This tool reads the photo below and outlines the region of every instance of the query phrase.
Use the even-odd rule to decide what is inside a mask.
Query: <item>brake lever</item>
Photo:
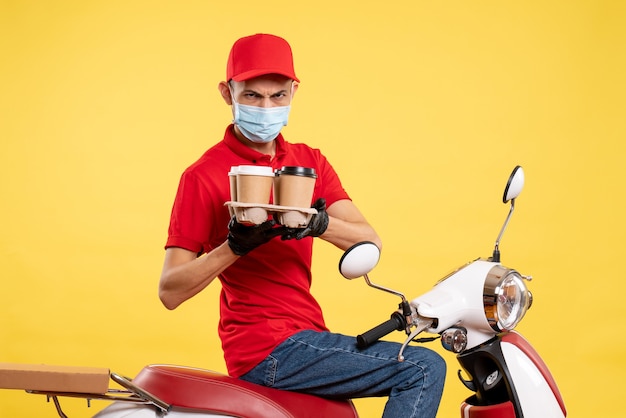
[[[402,345],[398,355],[398,361],[402,362],[405,358],[404,359],[403,353],[405,349],[412,340],[419,334],[429,328],[433,326],[434,320],[427,318],[423,318],[419,316],[415,318],[413,322],[415,326],[413,330],[408,336]]]

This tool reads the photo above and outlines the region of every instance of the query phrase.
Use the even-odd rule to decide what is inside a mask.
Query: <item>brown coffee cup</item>
[[[230,191],[230,195],[231,201],[236,202],[237,200],[237,178],[238,166],[232,166],[228,174],[229,178]]]
[[[309,209],[310,207],[317,177],[315,169],[295,166],[284,166],[276,172],[276,178],[274,182],[274,203],[280,206]],[[291,211],[286,211],[279,214],[279,222],[283,225],[294,228],[306,226],[309,216],[308,214],[295,210]]]
[[[244,203],[252,203],[261,205],[265,205],[269,204],[275,174],[272,168],[267,166],[260,166],[242,165],[237,167],[236,180],[236,188],[237,202]],[[240,222],[260,224],[267,220],[268,214],[266,209],[259,207],[244,207],[241,211]]]

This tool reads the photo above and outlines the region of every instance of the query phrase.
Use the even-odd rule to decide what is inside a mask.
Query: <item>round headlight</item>
[[[495,266],[488,274],[485,283],[483,295],[484,306],[486,317],[491,327],[497,332],[511,330],[518,324],[525,314],[531,303],[531,296],[521,276],[517,271],[507,269],[501,266]]]

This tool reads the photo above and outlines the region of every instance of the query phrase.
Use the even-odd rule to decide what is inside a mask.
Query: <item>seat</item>
[[[212,371],[194,368],[170,365],[148,365],[131,381],[139,387],[174,407],[208,411],[215,413],[247,418],[315,418],[322,417],[345,418],[357,418],[358,415],[351,400],[332,400],[306,394],[274,389],[248,382]]]

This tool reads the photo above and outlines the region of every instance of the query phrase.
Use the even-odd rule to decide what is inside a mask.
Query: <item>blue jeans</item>
[[[333,333],[312,331],[308,330],[299,332],[288,338],[275,349],[269,356],[241,378],[251,382],[279,389],[304,392],[324,397],[341,399],[384,396],[389,397],[385,407],[383,417],[391,418],[412,417],[435,417],[442,394],[446,370],[445,362],[437,353],[423,347],[410,346],[405,349],[403,363],[397,360],[400,344],[392,342],[380,341],[365,349],[356,348],[356,338]]]

